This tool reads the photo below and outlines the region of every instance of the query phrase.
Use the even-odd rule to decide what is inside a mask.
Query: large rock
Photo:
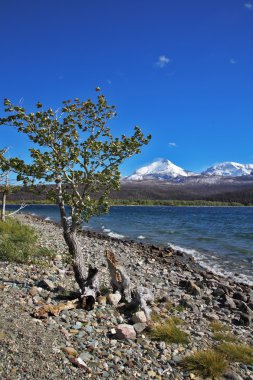
[[[141,333],[142,332],[146,329],[147,325],[146,323],[135,323],[133,326],[134,328],[137,333]]]
[[[229,372],[226,372],[223,376],[224,379],[229,380],[243,380],[241,376],[236,373],[232,371],[227,371]]]
[[[120,293],[118,292],[114,293],[111,293],[107,295],[107,299],[110,304],[114,306],[117,306],[120,301],[122,297]]]
[[[143,311],[139,311],[135,313],[134,313],[132,317],[133,322],[136,323],[145,323],[147,322],[147,318],[144,312]]]
[[[187,292],[191,294],[196,296],[201,295],[201,290],[193,281],[189,280],[180,280],[179,286],[180,286],[186,289]]]
[[[240,313],[239,325],[246,326],[251,326],[252,322],[252,319],[250,315],[244,313]]]
[[[242,301],[247,302],[248,297],[247,296],[247,295],[241,292],[234,292],[233,297],[234,299]]]
[[[121,324],[117,326],[116,331],[116,338],[119,339],[135,339],[136,337],[136,332],[133,326],[128,324]]]
[[[38,283],[38,287],[44,288],[44,289],[52,291],[50,290],[53,290],[55,288],[55,284],[50,280],[45,278],[43,279],[41,279]]]

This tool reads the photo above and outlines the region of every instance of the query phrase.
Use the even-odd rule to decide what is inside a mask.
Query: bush
[[[219,345],[218,349],[224,354],[225,354],[228,359],[228,360],[237,362],[249,365],[253,365],[253,347],[250,346],[246,344],[245,344],[224,343],[223,343]]]
[[[205,351],[198,351],[184,358],[181,363],[184,368],[195,373],[203,378],[212,377],[218,377],[222,375],[228,366],[228,363],[224,355],[212,349],[209,349]]]
[[[15,219],[11,218],[7,218],[5,222],[0,221],[0,261],[9,261],[21,263],[27,262],[32,260],[37,259],[44,257],[51,257],[54,255],[46,248],[37,246],[37,236],[35,230],[28,226],[21,223]]]

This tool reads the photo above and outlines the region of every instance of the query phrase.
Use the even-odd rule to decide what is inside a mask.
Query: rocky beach
[[[224,278],[202,268],[189,256],[182,252],[169,248],[153,246],[126,240],[121,240],[87,231],[80,232],[79,239],[88,264],[95,265],[99,270],[101,286],[101,294],[93,310],[89,311],[73,306],[78,294],[78,288],[76,284],[61,229],[57,224],[28,215],[22,214],[16,216],[20,221],[35,228],[39,237],[40,245],[53,251],[55,255],[52,260],[43,264],[19,264],[0,262],[0,332],[1,354],[0,373],[1,379],[130,379],[170,379],[174,380],[203,379],[202,375],[183,366],[184,358],[194,352],[216,348],[223,342],[223,338],[218,338],[217,326],[222,326],[220,333],[225,331],[224,335],[232,337],[234,342],[252,345],[253,290],[251,286],[240,283],[231,278]],[[123,312],[120,302],[111,292],[109,274],[104,253],[106,249],[112,251],[125,268],[131,280],[132,287],[144,286],[153,291],[155,301],[151,303],[152,314],[151,322],[147,320],[141,311]],[[152,326],[159,322],[163,324],[168,319],[175,321],[186,338],[181,343],[169,342],[152,334]],[[253,380],[253,364],[234,360],[227,365],[221,378],[231,380]],[[50,312],[43,318],[36,317],[36,311],[43,306],[57,307],[68,303],[73,305],[55,313]]]

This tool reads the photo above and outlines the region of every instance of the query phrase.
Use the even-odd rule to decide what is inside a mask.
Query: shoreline
[[[14,217],[35,229],[39,239],[39,244],[55,252],[55,258],[41,267],[35,264],[21,264],[0,262],[0,337],[4,337],[0,346],[3,379],[13,378],[13,366],[18,368],[18,379],[44,379],[49,378],[53,380],[78,378],[82,380],[90,378],[95,380],[104,378],[118,379],[197,380],[203,379],[195,374],[182,368],[181,360],[196,351],[214,350],[218,353],[219,343],[212,326],[216,324],[228,329],[237,343],[253,344],[252,332],[253,288],[216,275],[202,268],[189,256],[182,252],[161,246],[149,245],[129,240],[121,240],[91,231],[81,231],[79,238],[83,253],[87,259],[87,271],[89,263],[99,269],[100,287],[107,294],[111,292],[110,280],[104,253],[107,249],[111,250],[130,276],[132,290],[141,285],[151,290],[154,296],[151,306],[154,317],[152,323],[166,324],[166,320],[181,321],[177,328],[189,338],[186,344],[179,341],[171,343],[162,338],[151,338],[147,322],[135,323],[131,314],[122,312],[120,307],[110,305],[105,295],[97,300],[94,310],[88,311],[78,308],[63,311],[60,315],[54,315],[42,320],[34,318],[34,312],[43,305],[53,305],[57,307],[59,303],[77,297],[78,287],[74,280],[73,269],[67,257],[67,250],[59,223],[27,214],[18,214]],[[227,376],[221,379],[249,380],[253,374],[253,365],[243,365],[236,361],[231,361],[226,371]],[[135,330],[136,336],[128,339],[119,338],[115,332],[123,323]],[[76,366],[76,358],[82,358],[83,367]],[[73,298],[65,298],[68,294]]]
[[[152,251],[159,252],[163,251],[172,253],[174,255],[178,256],[178,258],[183,264],[186,262],[192,266],[192,271],[197,271],[206,272],[208,275],[211,274],[226,281],[234,283],[240,286],[244,286],[253,288],[253,283],[245,282],[241,279],[237,279],[232,273],[227,275],[222,273],[218,273],[213,270],[209,267],[202,264],[197,260],[195,256],[189,253],[181,247],[175,248],[171,246],[151,244],[140,241],[135,240],[128,238],[119,238],[107,235],[106,233],[95,231],[91,229],[86,228],[79,231],[79,235],[93,239],[98,239],[102,241],[120,243],[124,245],[129,245],[140,250],[144,252],[148,252]],[[31,218],[39,221],[54,225],[61,229],[61,223],[36,215],[22,213],[22,215],[31,217]]]
[[[177,245],[175,249],[173,244],[167,246],[162,244],[158,245],[157,244],[145,243],[144,241],[136,240],[130,238],[124,237],[114,237],[102,232],[93,230],[87,226],[87,228],[82,229],[81,233],[85,235],[103,240],[111,241],[120,241],[135,244],[148,250],[151,247],[159,248],[170,249],[175,252],[179,252],[187,257],[191,258],[200,269],[204,270],[229,281],[233,281],[238,284],[249,286],[253,286],[253,281],[244,274],[239,274],[231,272],[227,269],[218,266],[216,271],[212,266],[211,267],[212,263],[206,263],[201,256],[201,252],[199,253],[196,249],[192,248],[184,248]],[[40,216],[22,212],[23,215],[29,215],[39,220],[54,224],[60,227],[61,223]],[[197,258],[198,253],[201,257]],[[190,254],[190,251],[195,252]],[[45,206],[49,206],[46,203]],[[137,207],[143,207],[142,205]]]
[[[217,204],[219,205],[211,204],[208,203],[216,203],[216,201],[212,201],[208,202],[207,200],[206,204],[190,204],[191,203],[189,200],[189,204],[184,204],[185,203],[179,204],[171,204],[167,203],[166,199],[164,204],[162,200],[160,204],[153,203],[153,204],[138,204],[133,203],[125,204],[118,203],[120,204],[111,204],[110,207],[142,207],[212,207],[230,207],[235,208],[240,207],[253,207],[253,204],[235,204],[227,204],[224,202],[225,204]],[[34,205],[57,206],[57,204],[53,203],[47,203],[35,202],[31,200],[32,201],[28,201],[27,205],[29,206]],[[13,205],[19,206],[21,202],[15,201],[8,201],[11,202],[6,205],[6,206],[10,205],[11,206],[15,206]],[[218,201],[217,201],[217,203],[223,203]],[[155,199],[154,202],[158,202]],[[186,201],[181,201],[184,202],[188,202]]]

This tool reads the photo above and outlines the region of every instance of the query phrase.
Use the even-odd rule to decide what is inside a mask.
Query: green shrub
[[[181,363],[186,370],[191,371],[204,378],[210,377],[211,378],[216,377],[220,377],[224,372],[228,366],[228,363],[224,355],[212,349],[209,349],[205,351],[198,351],[184,358]]]
[[[218,349],[227,357],[229,361],[233,361],[249,365],[253,365],[253,347],[246,344],[225,343],[225,342],[218,346]]]
[[[34,229],[26,225],[22,224],[14,218],[7,218],[5,222],[0,221],[0,261],[9,261],[22,263],[30,261],[34,259],[40,259],[45,257],[52,258],[54,254],[49,249],[37,246],[37,237],[36,233]]]
[[[175,318],[168,318],[168,319],[162,322],[153,324],[150,329],[150,335],[153,339],[163,341],[167,343],[187,344],[189,342],[189,338],[188,334],[181,330],[177,327],[177,324],[179,324],[179,321],[174,319]]]

